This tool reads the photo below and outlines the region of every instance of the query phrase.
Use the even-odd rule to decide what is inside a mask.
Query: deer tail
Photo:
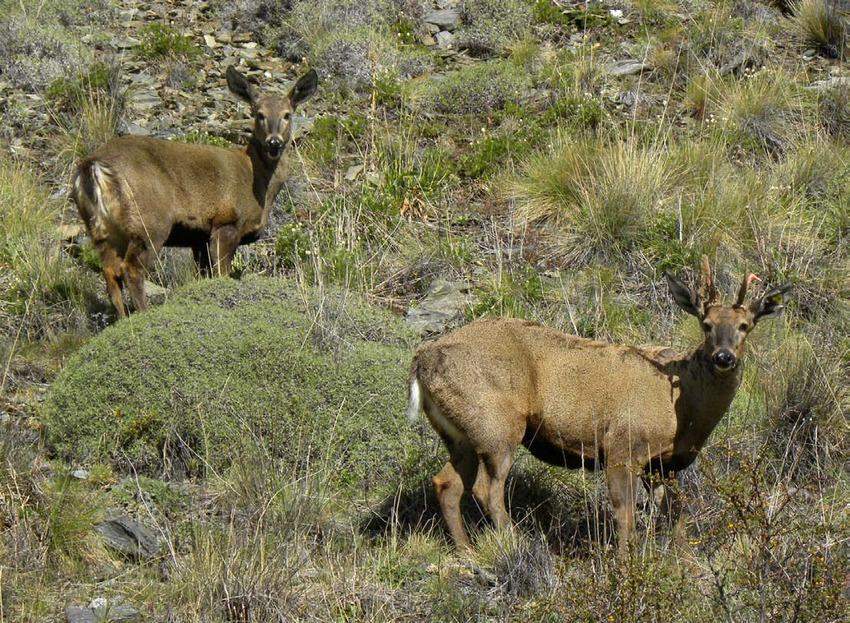
[[[80,163],[73,181],[72,197],[88,227],[93,239],[104,237],[106,232],[106,224],[111,219],[110,208],[118,198],[113,196],[113,186],[116,182],[113,172],[104,164],[95,160],[90,159]]]
[[[423,396],[420,382],[417,377],[417,367],[415,359],[410,374],[408,400],[407,417],[408,421],[412,423],[416,421],[423,409]]]

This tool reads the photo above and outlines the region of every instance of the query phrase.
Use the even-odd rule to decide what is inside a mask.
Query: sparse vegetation
[[[846,2],[741,0],[593,2],[463,0],[450,48],[437,45],[423,16],[439,4],[417,0],[214,0],[205,8],[193,0],[121,4],[111,0],[0,0],[0,513],[0,621],[61,620],[65,606],[121,597],[151,620],[249,621],[844,621],[846,614],[848,418],[850,414],[850,172]],[[682,546],[673,546],[648,497],[638,518],[640,539],[626,563],[617,560],[604,480],[596,473],[553,469],[520,452],[506,489],[515,532],[495,532],[471,501],[463,511],[476,551],[461,556],[448,546],[430,479],[447,457],[427,424],[404,421],[407,366],[415,341],[400,316],[422,305],[435,281],[463,285],[460,323],[484,316],[516,316],[596,339],[688,347],[700,340],[697,323],[674,312],[662,278],[664,268],[688,275],[704,252],[712,258],[719,288],[730,296],[746,270],[770,284],[794,283],[793,303],[782,318],[752,335],[742,388],[695,465],[680,475],[691,517]],[[300,128],[289,154],[289,177],[260,240],[240,248],[233,266],[240,280],[199,281],[190,251],[170,248],[148,277],[163,287],[149,312],[115,323],[98,275],[99,259],[65,196],[73,162],[118,131],[221,146],[245,144],[247,111],[222,94],[224,65],[235,62],[254,82],[282,89],[309,64],[321,70],[319,95],[295,113]],[[152,560],[133,560],[109,548],[93,527],[116,511],[149,526],[163,546]],[[613,71],[632,60],[638,73]]]
[[[841,3],[837,0],[802,0],[793,5],[793,20],[799,35],[804,44],[815,47],[821,53],[831,58],[843,58],[846,52],[848,33],[850,29],[846,15],[842,12]]]
[[[160,23],[154,23],[145,26],[141,33],[141,43],[138,49],[138,53],[141,58],[152,61],[168,58],[180,57],[191,59],[199,54],[200,50],[191,39],[174,28]]]

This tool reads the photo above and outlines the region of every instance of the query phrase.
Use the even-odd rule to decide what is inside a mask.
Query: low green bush
[[[153,60],[171,57],[182,57],[191,59],[199,55],[201,51],[191,38],[166,25],[155,23],[145,26],[141,33],[141,43],[138,48],[138,54],[142,59]]]
[[[305,474],[322,463],[339,483],[379,484],[395,473],[411,445],[409,427],[403,415],[411,336],[400,321],[343,293],[300,291],[289,281],[253,277],[238,281],[223,279],[198,281],[174,293],[168,303],[111,326],[86,345],[69,361],[52,387],[43,409],[48,443],[56,455],[80,465],[101,462],[155,476],[165,473],[195,474],[227,468],[239,455],[271,455]]]
[[[509,61],[495,60],[468,66],[417,86],[411,96],[415,106],[429,112],[448,114],[472,114],[501,109],[510,103],[519,103],[529,86],[530,78],[526,72]]]
[[[463,0],[460,5],[461,27],[456,34],[457,46],[479,56],[490,56],[503,52],[510,43],[522,38],[530,32],[532,20],[532,8],[526,0]]]

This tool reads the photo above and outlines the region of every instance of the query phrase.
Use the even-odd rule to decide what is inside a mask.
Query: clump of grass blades
[[[749,78],[732,81],[725,89],[721,88],[714,91],[717,98],[712,107],[719,117],[724,134],[729,145],[747,156],[759,156],[780,157],[804,134],[810,106],[792,77],[782,71],[762,71]]]
[[[145,26],[141,33],[141,41],[137,53],[141,58],[149,60],[157,60],[172,57],[181,57],[189,59],[197,57],[201,52],[200,48],[193,42],[191,38],[166,25],[156,23]]]
[[[0,269],[0,325],[4,326],[7,335],[19,334],[23,338],[36,339],[54,336],[71,328],[85,332],[87,324],[86,308],[93,298],[93,276],[84,274],[60,249],[57,236],[59,205],[51,200],[40,183],[24,166],[11,161],[0,159]]]
[[[563,228],[568,235],[569,254],[582,261],[626,251],[636,243],[653,214],[668,205],[674,198],[675,181],[680,173],[670,167],[663,147],[659,145],[644,147],[631,140],[621,141],[597,141],[586,139],[566,139],[559,142],[550,152],[533,156],[526,164],[523,172],[511,185],[510,193],[516,201],[516,214],[526,221],[550,221]]]
[[[813,47],[826,56],[832,58],[841,58],[845,55],[848,36],[848,23],[841,11],[841,2],[834,0],[802,0],[794,5],[792,21],[799,35],[805,44]]]

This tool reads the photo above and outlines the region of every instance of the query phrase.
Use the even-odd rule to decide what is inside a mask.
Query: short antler
[[[717,302],[718,296],[711,270],[708,256],[703,254],[701,264],[701,278],[700,297],[705,308]]]
[[[752,273],[746,273],[744,278],[739,289],[736,301],[734,306],[743,306],[745,301],[749,285],[754,281],[761,281],[761,279],[756,275]]]

